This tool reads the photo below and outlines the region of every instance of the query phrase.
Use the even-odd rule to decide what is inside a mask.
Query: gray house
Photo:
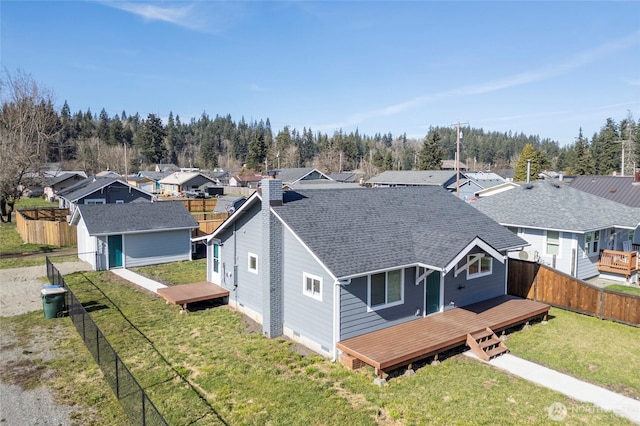
[[[191,260],[191,230],[198,228],[198,224],[181,202],[159,202],[153,203],[110,204],[104,205],[79,205],[71,219],[71,225],[77,225],[78,257],[92,265],[95,270],[103,270],[142,266],[186,260]]]
[[[617,252],[615,256],[623,258],[634,244],[640,244],[640,209],[630,207],[578,190],[559,182],[538,181],[479,199],[470,204],[527,241],[530,245],[520,253],[513,253],[512,256],[547,264],[563,272],[580,279],[587,279],[602,275],[599,264],[602,254],[608,251]],[[606,274],[608,278],[625,280],[626,276],[617,276]]]
[[[69,208],[71,216],[73,214],[77,205],[100,204],[123,204],[137,202],[150,203],[155,200],[155,196],[152,194],[123,181],[118,178],[108,177],[92,177],[79,182],[67,188],[63,191],[58,192],[59,204],[59,208]]]
[[[229,304],[261,324],[265,335],[271,337],[285,335],[326,356],[338,358],[337,342],[387,327],[506,294],[507,251],[522,248],[526,242],[464,202],[438,187],[282,190],[282,181],[265,179],[261,183],[261,190],[255,193],[208,238],[207,279],[230,291]]]

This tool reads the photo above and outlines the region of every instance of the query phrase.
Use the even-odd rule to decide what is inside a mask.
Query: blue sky
[[[331,134],[339,129],[367,134],[388,133],[423,138],[430,126],[445,126],[458,121],[486,130],[522,132],[558,141],[561,146],[574,142],[580,127],[589,139],[610,117],[619,122],[630,114],[640,119],[640,2],[363,2],[265,2],[180,1],[176,2],[80,1],[1,1],[0,60],[9,73],[21,69],[54,92],[59,107],[67,100],[72,112],[105,109],[109,115],[138,112],[145,119],[150,112],[166,119],[171,110],[185,122],[206,112],[210,116],[231,114],[235,121],[270,119],[274,132],[288,125],[300,130],[304,127]]]

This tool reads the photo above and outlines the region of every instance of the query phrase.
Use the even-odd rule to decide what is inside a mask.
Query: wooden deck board
[[[497,298],[407,322],[338,342],[337,348],[379,370],[392,369],[461,345],[466,344],[466,335],[489,327],[494,331],[500,331],[509,327],[546,314],[550,306],[541,303],[512,296],[502,296]]]
[[[225,297],[229,295],[229,291],[210,282],[205,281],[189,284],[179,285],[158,289],[157,293],[168,301],[175,304],[182,305],[195,302],[220,298]]]

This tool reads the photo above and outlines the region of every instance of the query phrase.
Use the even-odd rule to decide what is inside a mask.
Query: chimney
[[[640,185],[640,169],[636,169],[634,172],[634,179],[632,184],[635,185]]]
[[[262,258],[260,262],[260,271],[262,287],[263,323],[263,334],[270,338],[282,335],[283,331],[283,266],[283,232],[282,223],[270,212],[271,206],[281,206],[283,194],[282,181],[266,177],[261,180],[262,212]]]

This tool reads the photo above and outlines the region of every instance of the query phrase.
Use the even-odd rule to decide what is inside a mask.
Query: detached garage
[[[72,217],[71,224],[77,226],[78,257],[92,265],[94,270],[103,270],[141,266],[187,260],[191,260],[191,232],[199,226],[182,202],[156,202],[150,203],[110,204],[98,205],[79,205]]]

